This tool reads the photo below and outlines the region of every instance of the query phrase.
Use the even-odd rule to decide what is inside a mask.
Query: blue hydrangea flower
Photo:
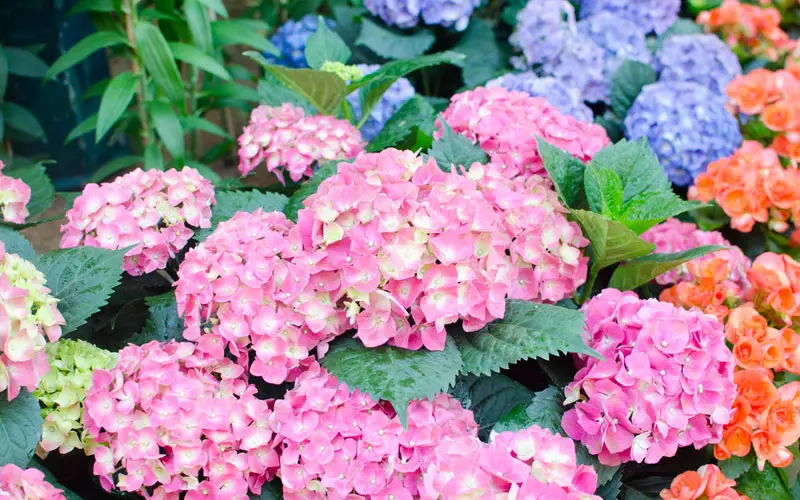
[[[605,54],[604,74],[606,82],[609,86],[615,72],[624,61],[628,59],[639,61],[649,65],[653,59],[647,44],[645,32],[633,22],[628,19],[609,12],[602,12],[582,20],[577,25],[578,33],[591,39],[602,48]]]
[[[677,19],[681,4],[681,0],[581,0],[580,17],[584,19],[602,12],[607,12],[628,18],[647,33],[654,32],[659,35],[668,29]]]
[[[403,28],[411,28],[417,26],[422,15],[422,21],[428,25],[437,25],[445,27],[452,27],[459,31],[464,30],[468,25],[470,16],[481,0],[363,0],[364,7],[373,15],[380,18],[388,25]]]
[[[500,86],[508,90],[524,92],[532,96],[543,98],[564,114],[572,116],[581,121],[592,122],[593,114],[590,108],[584,104],[577,89],[571,88],[562,82],[552,77],[539,77],[532,71],[515,74],[508,74],[487,82],[486,87],[493,87]]]
[[[306,61],[304,52],[308,39],[316,32],[318,24],[318,17],[315,15],[307,15],[297,21],[289,20],[283,24],[270,39],[270,40],[280,52],[280,58],[268,53],[263,54],[266,59],[273,64],[295,68],[307,68],[308,65]],[[329,28],[334,29],[336,25],[334,21],[325,19]]]
[[[566,0],[530,0],[527,4],[517,15],[517,24],[514,32],[510,39],[511,44],[521,50],[529,66],[541,64],[556,59],[563,51],[568,39],[576,30],[575,14],[572,5]]]
[[[725,107],[725,98],[695,83],[687,82],[659,82],[644,87],[629,111],[624,123],[627,139],[646,138],[672,182],[679,186],[689,186],[696,176],[704,171],[709,163],[733,153],[743,140],[737,121]]]
[[[558,56],[553,60],[545,62],[538,70],[541,75],[554,77],[570,87],[579,90],[584,101],[593,102],[608,102],[610,94],[610,86],[605,77],[605,53],[602,48],[586,36],[575,34],[567,37],[564,48]]]
[[[369,117],[361,128],[361,133],[363,138],[368,141],[372,140],[380,131],[391,116],[409,99],[414,96],[415,90],[413,86],[407,78],[399,78],[396,82],[392,84],[376,105],[372,110]],[[348,102],[352,105],[355,111],[356,115],[360,117],[361,111],[358,92],[355,92],[347,97]],[[380,68],[380,65],[372,65],[360,64],[355,66],[360,69],[364,75],[370,74]]]
[[[656,58],[656,70],[660,72],[659,81],[685,81],[697,83],[720,95],[725,95],[725,90],[729,82],[736,76],[743,72],[738,58],[724,42],[715,35],[681,35],[669,37],[664,43]]]

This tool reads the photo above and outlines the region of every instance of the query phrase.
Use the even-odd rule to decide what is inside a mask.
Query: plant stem
[[[580,306],[588,300],[594,287],[594,285],[599,273],[599,269],[594,266],[592,266],[589,273],[587,281],[584,285],[580,295],[576,300],[577,305]]]
[[[139,63],[139,56],[134,33],[134,27],[137,20],[137,12],[134,0],[125,0],[125,21],[126,33],[133,52],[133,58],[131,63],[131,67],[134,74],[140,77],[137,89],[137,109],[139,116],[141,127],[141,137],[143,149],[147,147],[150,142],[152,136],[147,117],[146,102],[147,78],[144,70]]]

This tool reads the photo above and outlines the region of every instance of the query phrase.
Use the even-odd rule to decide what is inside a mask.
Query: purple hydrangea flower
[[[610,84],[606,80],[604,73],[605,69],[605,52],[590,38],[576,34],[567,37],[564,48],[556,58],[543,64],[538,71],[541,75],[554,77],[570,87],[578,90],[585,101],[592,102],[608,102],[610,94]]]
[[[667,30],[677,19],[681,4],[681,0],[581,0],[580,17],[584,19],[602,12],[609,12],[631,20],[648,34],[652,32],[660,34]]]
[[[671,181],[678,186],[686,186],[713,161],[731,154],[743,142],[737,121],[725,107],[725,98],[696,83],[686,82],[658,82],[644,87],[629,111],[624,123],[627,139],[646,138]]]
[[[517,74],[508,74],[487,82],[486,87],[495,87],[500,86],[508,90],[524,92],[532,96],[543,98],[564,114],[572,116],[581,121],[591,122],[593,118],[592,110],[584,104],[577,89],[571,88],[562,82],[552,77],[538,77],[532,70]]]
[[[510,40],[511,44],[521,50],[529,66],[541,64],[556,59],[563,51],[569,38],[576,30],[575,14],[572,5],[566,0],[530,0],[527,4],[517,15],[517,26]]]
[[[609,12],[602,12],[582,20],[577,25],[578,33],[591,39],[604,50],[605,56],[604,74],[606,82],[609,86],[615,72],[624,61],[628,59],[639,61],[647,64],[651,64],[652,56],[648,47],[645,33],[633,22],[628,19]]]
[[[424,23],[428,25],[437,25],[445,27],[453,27],[460,32],[467,27],[472,11],[479,5],[481,0],[363,0],[364,7],[373,15],[380,18],[388,25],[403,28],[411,28],[417,26],[421,16]]]
[[[415,95],[415,89],[407,78],[399,78],[396,82],[392,84],[372,110],[369,117],[361,128],[361,134],[364,139],[368,141],[372,140],[380,131],[391,116],[409,99]],[[357,116],[361,116],[361,111],[358,92],[355,92],[347,97],[348,102],[352,105]],[[356,66],[362,71],[364,75],[370,74],[380,68],[380,65],[371,65],[361,64]]]
[[[659,81],[684,81],[697,83],[720,95],[725,95],[725,90],[729,82],[736,76],[743,72],[738,58],[724,42],[715,35],[676,35],[668,38],[664,43],[656,58],[656,68],[660,73]]]
[[[278,57],[268,53],[263,54],[266,59],[273,64],[295,68],[307,68],[308,66],[304,52],[308,39],[316,32],[318,24],[318,17],[315,15],[307,15],[297,21],[291,20],[286,21],[276,32],[270,39],[270,40],[280,52],[280,56]],[[335,29],[335,21],[326,19],[326,25],[332,29]]]

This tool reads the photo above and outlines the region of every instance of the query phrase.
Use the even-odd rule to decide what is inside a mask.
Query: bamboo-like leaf
[[[220,77],[225,80],[232,80],[231,76],[221,63],[193,46],[181,43],[176,42],[168,44],[176,59],[194,66],[202,70]]]
[[[128,107],[136,92],[137,78],[132,72],[126,71],[114,77],[108,86],[102,97],[97,117],[96,136],[97,143],[119,119]]]
[[[45,81],[50,79],[82,61],[98,50],[121,44],[128,44],[128,40],[120,34],[112,31],[102,31],[92,34],[82,40],[76,44],[56,60],[44,76]]]
[[[177,115],[170,105],[160,101],[153,101],[149,103],[149,110],[156,132],[163,142],[167,150],[176,159],[182,159],[185,155],[184,132]]]
[[[140,56],[145,67],[157,85],[164,93],[170,101],[183,107],[184,90],[183,83],[174,57],[166,40],[161,32],[152,24],[141,22],[137,22],[134,28],[134,33]]]

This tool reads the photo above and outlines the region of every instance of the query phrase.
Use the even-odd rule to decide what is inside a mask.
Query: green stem
[[[139,115],[141,127],[141,131],[142,149],[146,148],[151,141],[152,135],[147,117],[146,102],[147,79],[146,73],[139,63],[139,56],[134,33],[134,27],[137,20],[137,12],[134,0],[125,0],[125,17],[126,33],[133,52],[133,58],[131,64],[133,73],[140,77],[137,87],[137,110]]]
[[[584,285],[580,295],[576,300],[577,305],[580,306],[587,301],[590,297],[600,270],[593,266],[592,266],[589,273],[587,281]]]

